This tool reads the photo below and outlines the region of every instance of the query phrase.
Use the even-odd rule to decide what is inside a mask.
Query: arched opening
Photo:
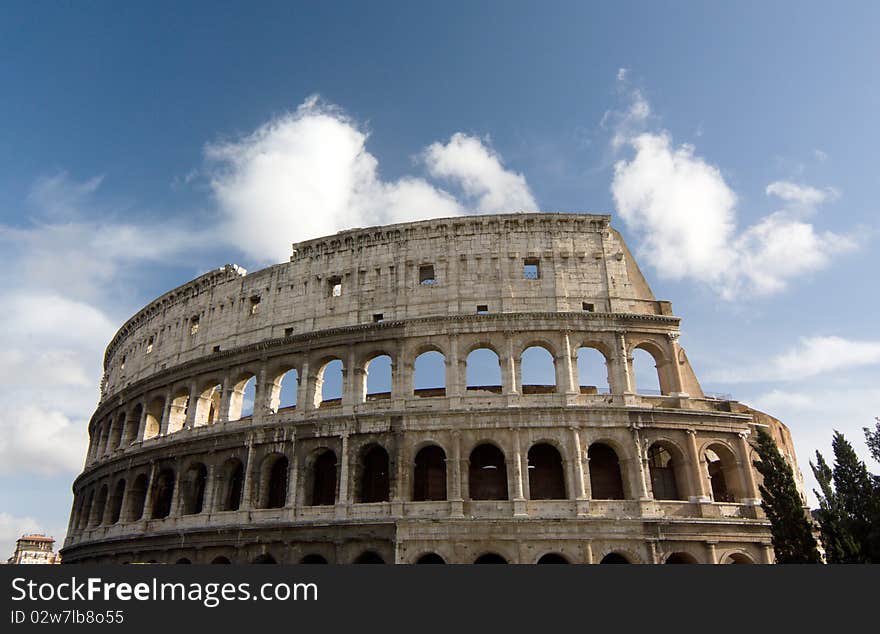
[[[311,497],[308,504],[312,506],[332,505],[336,503],[337,474],[337,462],[335,452],[329,449],[324,451],[315,459],[312,470]]]
[[[384,502],[390,500],[389,458],[385,449],[378,445],[371,445],[362,453],[359,492],[358,501],[363,503]]]
[[[119,449],[122,443],[123,430],[125,423],[125,414],[120,414],[114,421],[111,428],[108,451]]]
[[[659,443],[655,443],[648,449],[648,461],[653,497],[657,500],[683,500],[678,484],[679,477],[684,465],[677,451],[673,454],[673,449],[669,446]]]
[[[705,457],[712,496],[714,502],[729,503],[736,502],[738,492],[738,467],[735,456],[728,448],[720,444],[712,444],[705,450]]]
[[[216,565],[230,565],[231,561],[226,557],[222,556],[219,556],[214,558],[211,562],[211,564]]]
[[[254,374],[250,373],[244,373],[239,375],[238,380],[233,384],[229,399],[229,411],[228,420],[233,421],[252,416],[254,410],[256,390],[256,378]]]
[[[446,564],[445,560],[439,555],[435,553],[426,553],[421,556],[417,559],[416,564]]]
[[[545,348],[540,346],[532,346],[523,351],[521,358],[521,373],[520,382],[522,394],[539,394],[552,393],[556,391],[556,373],[553,355]]]
[[[600,564],[630,564],[631,562],[624,556],[616,552],[612,552],[604,556],[600,562]]]
[[[416,455],[415,459],[413,485],[413,501],[447,500],[446,467],[446,458],[444,450],[436,445],[430,445],[422,448]]]
[[[687,553],[677,552],[678,553],[673,553],[666,558],[665,564],[696,564],[698,563],[695,557]]]
[[[187,558],[180,558],[174,563],[178,565],[184,564],[182,565],[190,565],[192,562]]]
[[[325,364],[318,373],[316,381],[316,401],[315,405],[318,407],[328,407],[340,405],[342,400],[343,378],[343,365],[342,361],[338,359],[334,359]]]
[[[297,369],[290,369],[280,376],[277,382],[277,397],[272,399],[278,401],[272,404],[272,409],[276,412],[287,409],[292,409],[297,406],[299,382],[299,375]]]
[[[500,555],[496,553],[487,553],[478,557],[474,562],[474,564],[506,564],[508,563],[506,559]]]
[[[470,498],[474,500],[508,500],[507,474],[505,458],[503,452],[495,446],[490,444],[484,444],[477,447],[471,452],[469,460],[469,486]]]
[[[289,473],[289,462],[286,456],[279,454],[272,454],[265,459],[263,465],[262,491],[260,508],[283,508],[286,504],[287,488]]]
[[[128,508],[125,515],[126,521],[136,521],[142,518],[144,511],[147,494],[148,482],[148,477],[144,474],[139,474],[135,479],[129,492],[128,501]]]
[[[414,395],[422,397],[446,396],[446,364],[445,357],[440,351],[432,350],[423,353],[416,357],[414,364]]]
[[[381,355],[368,360],[364,367],[365,379],[365,401],[385,400],[391,398],[392,382],[392,358],[388,355]]]
[[[143,439],[147,440],[153,438],[159,435],[161,428],[161,422],[165,405],[165,399],[158,397],[152,400],[148,406],[144,424],[145,424]]]
[[[244,472],[244,467],[241,461],[235,458],[231,458],[224,463],[222,473],[222,481],[223,485],[221,496],[220,511],[235,511],[239,509],[241,504],[243,490]]]
[[[154,483],[152,513],[151,519],[161,519],[169,516],[171,512],[171,506],[175,484],[175,473],[171,468],[161,470],[157,475]]]
[[[181,389],[172,397],[171,404],[169,410],[168,433],[174,433],[180,430],[184,427],[188,411],[190,405],[189,400],[189,392],[185,390]]]
[[[632,351],[633,374],[636,393],[644,395],[661,395],[662,393],[657,359],[646,349],[637,347]]]
[[[137,440],[138,429],[143,413],[143,406],[139,403],[132,411],[127,418],[125,425],[123,439],[122,443],[124,447],[128,447]]]
[[[328,564],[328,561],[322,555],[316,554],[310,554],[305,556],[300,560],[300,564]]]
[[[741,553],[731,553],[725,560],[725,564],[754,564],[754,562],[748,555]]]
[[[110,506],[110,511],[109,524],[115,524],[120,520],[126,484],[125,479],[120,479],[115,486],[109,502]]]
[[[528,454],[528,474],[530,499],[537,500],[566,499],[564,470],[561,456],[556,448],[546,442],[530,447]]]
[[[93,517],[91,523],[92,526],[100,526],[103,522],[108,494],[108,487],[106,484],[101,486],[95,498],[93,512]]]
[[[588,347],[580,347],[577,352],[577,368],[580,394],[606,394],[611,392],[608,376],[608,364],[606,356],[599,349]]]
[[[356,564],[385,564],[384,559],[380,555],[373,551],[365,551],[356,558],[354,562]]]
[[[540,558],[537,562],[537,564],[569,564],[569,561],[563,556],[557,553],[547,553]]]
[[[90,524],[91,514],[94,498],[94,490],[90,490],[85,499],[86,500],[81,510],[80,521],[79,527],[81,530],[87,528]]]
[[[593,499],[625,499],[623,484],[618,456],[612,448],[605,444],[597,443],[590,446],[588,451],[589,469]]]
[[[112,425],[112,420],[106,420],[102,426],[99,447],[98,456],[102,456],[110,452],[109,444],[110,440],[110,433]]]
[[[277,562],[274,557],[269,554],[262,554],[252,560],[251,564],[276,564]]]
[[[496,352],[487,348],[478,348],[469,353],[466,360],[466,390],[471,391],[483,391],[500,394],[502,390],[502,384],[500,360]]]
[[[206,425],[215,424],[219,419],[220,402],[222,394],[222,384],[213,382],[200,392],[197,400],[194,421],[194,426],[198,427]]]
[[[203,511],[204,500],[207,482],[207,469],[203,463],[197,463],[189,466],[184,476],[183,489],[184,498],[183,503],[183,514],[197,514]]]

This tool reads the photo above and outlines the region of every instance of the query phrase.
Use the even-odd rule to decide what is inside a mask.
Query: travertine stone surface
[[[431,553],[450,563],[469,563],[489,553],[512,563],[533,563],[550,554],[574,563],[600,563],[608,554],[647,564],[669,559],[713,563],[772,561],[768,525],[760,510],[749,436],[757,425],[768,427],[797,470],[789,432],[778,420],[733,401],[705,396],[678,340],[679,322],[668,301],[657,301],[624,242],[605,215],[542,213],[450,218],[354,230],[293,245],[290,261],[249,274],[232,264],[210,272],[156,299],[125,323],[107,347],[101,400],[89,424],[91,442],[84,470],[74,484],[75,499],[63,555],[65,562],[275,561],[294,564],[306,557],[341,564],[370,558],[410,564]],[[482,347],[496,353],[501,377],[499,385],[466,385],[468,354]],[[555,385],[523,385],[522,352],[539,345],[552,360]],[[631,364],[636,348],[654,357],[662,394],[639,394]],[[604,358],[609,387],[583,385],[578,374],[578,349],[593,348]],[[415,389],[416,358],[429,351],[441,353],[446,385]],[[369,363],[382,354],[392,358],[391,392],[367,394]],[[321,402],[324,370],[333,359],[342,363],[342,399]],[[296,381],[296,407],[284,406],[279,396]],[[246,385],[256,382],[251,413]]]

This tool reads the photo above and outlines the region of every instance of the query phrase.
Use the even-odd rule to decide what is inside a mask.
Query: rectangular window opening
[[[329,295],[332,297],[338,297],[342,295],[342,278],[337,276],[328,279],[328,285]]]
[[[217,345],[213,347],[213,352],[215,353],[219,353],[221,350],[221,346],[219,345]]]
[[[523,278],[528,279],[535,280],[540,278],[540,263],[538,258],[525,258],[523,265]]]
[[[294,328],[290,327],[284,329],[284,337],[288,337],[292,336],[294,332]]]
[[[583,302],[582,305],[583,310],[587,312],[594,312],[594,305],[593,303]]]
[[[436,279],[433,265],[429,264],[419,266],[419,281],[420,285],[432,285],[436,284]]]
[[[261,300],[261,297],[255,295],[250,298],[250,315],[254,315],[257,314]]]
[[[489,310],[488,309],[488,305],[477,305],[477,314],[488,314]]]
[[[154,343],[154,336],[153,338],[152,336],[148,338],[146,349],[146,353],[149,354],[152,352]]]
[[[384,317],[383,313],[376,313],[378,314],[373,314],[373,322],[375,323],[379,323],[384,321]]]
[[[193,316],[190,321],[190,335],[193,336],[197,334],[199,330],[199,316]]]

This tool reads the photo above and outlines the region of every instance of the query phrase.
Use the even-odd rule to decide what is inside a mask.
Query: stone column
[[[308,357],[306,357],[303,361],[297,377],[298,381],[297,394],[297,410],[308,411],[314,409],[314,381],[310,371]]]
[[[343,517],[347,516],[348,507],[350,503],[349,494],[349,471],[350,467],[349,444],[349,435],[348,431],[344,431],[341,436],[341,447],[339,485],[339,494],[336,507],[336,517]]]
[[[181,480],[181,459],[176,460],[175,467],[174,489],[172,493],[172,497],[170,507],[169,517],[176,517],[180,515],[180,508],[181,500],[180,496]]]
[[[296,508],[296,501],[298,481],[299,461],[296,449],[295,436],[292,440],[292,455],[290,461],[290,468],[288,476],[287,493],[285,504],[286,508]]]
[[[772,544],[765,544],[761,544],[762,559],[762,563],[767,564],[773,564],[775,561],[775,554],[773,549]]]
[[[201,399],[195,383],[191,383],[190,386],[186,415],[183,427],[185,429],[191,429],[195,426],[196,416],[199,409]]]
[[[517,361],[514,355],[512,333],[509,331],[505,331],[505,345],[502,352],[503,356],[499,356],[499,363],[501,364],[502,384],[502,391],[504,394],[513,395],[517,394]]]
[[[462,369],[459,358],[457,337],[451,335],[449,338],[448,355],[445,359],[446,369],[446,374],[445,381],[447,397],[460,397],[464,391],[462,387]]]
[[[758,505],[761,503],[759,490],[756,484],[753,465],[750,460],[750,447],[747,441],[748,433],[743,432],[738,434],[739,451],[741,455],[740,461],[745,487],[746,499],[742,500],[744,504]]]
[[[648,550],[649,554],[649,558],[652,564],[658,564],[660,563],[658,555],[656,539],[648,539],[647,542]]]
[[[140,418],[138,422],[138,430],[136,439],[137,443],[142,443],[144,439],[146,430],[146,422],[148,414],[146,402],[142,402],[141,414]]]
[[[588,514],[588,505],[585,484],[583,458],[580,437],[577,427],[570,427],[572,434],[572,443],[573,457],[572,464],[573,468],[574,492],[576,503],[576,511],[579,516]]]
[[[228,375],[224,377],[222,384],[222,391],[219,406],[219,410],[217,414],[217,423],[224,423],[229,421],[230,408],[231,402],[231,392],[233,388],[229,376]]]
[[[141,519],[146,520],[151,518],[154,498],[153,489],[156,471],[156,463],[151,461],[150,471],[146,488],[146,493],[144,507]]]
[[[396,454],[394,468],[393,491],[391,511],[394,516],[403,516],[403,502],[409,497],[406,493],[408,477],[407,476],[411,468],[402,433],[396,433]]]
[[[355,350],[353,346],[349,347],[347,357],[344,363],[343,372],[341,403],[344,406],[352,406],[364,402],[366,393],[366,375],[368,370],[357,366]]]
[[[216,468],[214,462],[210,462],[207,466],[206,483],[205,487],[204,500],[202,512],[211,514],[214,510],[214,501],[216,496],[217,482],[215,482],[215,474]]]
[[[514,428],[510,429],[514,438],[514,450],[511,462],[513,469],[513,496],[514,516],[527,516],[527,511],[526,504],[523,492],[523,480],[522,455],[519,434]]]
[[[711,500],[707,493],[705,468],[703,466],[703,460],[698,452],[696,441],[696,432],[692,429],[687,429],[689,462],[692,464],[690,469],[692,484],[691,490],[692,494],[689,499],[690,502],[710,502]]]
[[[451,504],[450,511],[450,516],[463,517],[462,479],[461,468],[461,436],[460,432],[454,431],[453,436],[452,459],[447,461],[447,474],[449,482],[449,496]]]
[[[242,487],[242,497],[240,510],[249,510],[254,507],[251,488],[253,466],[254,444],[253,437],[249,435],[247,443],[247,453],[244,471],[244,481]]]
[[[271,393],[271,388],[268,384],[267,373],[265,366],[261,366],[257,374],[254,395],[254,407],[252,420],[257,421],[263,418],[270,412],[269,405],[269,401]]]
[[[594,563],[592,547],[592,541],[587,539],[584,543],[585,563],[588,564],[592,564]]]
[[[715,564],[719,563],[717,559],[716,546],[717,542],[713,541],[706,541],[706,544],[708,556],[708,560],[710,564]]]
[[[165,394],[162,417],[160,424],[159,436],[164,436],[168,434],[168,432],[170,421],[170,413],[172,401],[172,392],[168,389]]]
[[[572,354],[570,339],[570,331],[566,330],[563,334],[563,349],[561,353],[562,365],[562,380],[557,379],[557,390],[563,390],[569,394],[578,394],[580,392],[575,370],[576,364],[576,353]],[[557,359],[557,368],[559,367],[558,358]],[[557,369],[557,378],[560,375]]]
[[[634,391],[634,384],[631,373],[631,360],[627,350],[625,330],[619,328],[615,333],[615,347],[613,356],[611,360],[612,392],[616,394],[632,394]]]
[[[684,388],[684,383],[681,371],[681,366],[679,362],[679,355],[680,349],[678,341],[681,332],[668,332],[667,337],[669,341],[670,361],[673,368],[673,377],[675,381],[674,391],[676,396],[685,397],[689,397]]]
[[[633,462],[636,469],[639,501],[645,501],[651,499],[648,493],[645,463],[640,439],[640,435],[638,426],[632,424],[631,429],[635,454],[633,458]]]
[[[582,440],[580,432],[578,436],[581,441],[578,447],[581,447],[582,459],[582,463],[583,465],[582,470],[584,482],[584,495],[587,500],[592,499],[592,495],[591,480],[589,468],[589,443]]]

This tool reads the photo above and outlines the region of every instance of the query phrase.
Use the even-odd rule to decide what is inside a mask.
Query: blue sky
[[[814,449],[830,454],[831,429],[842,429],[866,458],[861,430],[880,415],[876,171],[880,94],[877,4],[761,3],[490,3],[208,3],[78,4],[7,2],[0,9],[0,234],[6,272],[0,290],[6,308],[0,333],[0,427],[0,548],[7,549],[20,530],[44,530],[62,538],[70,505],[70,483],[83,463],[86,422],[96,402],[102,350],[118,325],[150,299],[208,269],[232,261],[252,270],[282,258],[286,243],[350,225],[444,214],[532,209],[613,213],[658,297],[670,300],[684,320],[682,342],[706,390],[725,392],[776,415],[792,427],[804,476]],[[277,159],[267,167],[256,158],[268,150]],[[327,177],[315,189],[310,168]]]

